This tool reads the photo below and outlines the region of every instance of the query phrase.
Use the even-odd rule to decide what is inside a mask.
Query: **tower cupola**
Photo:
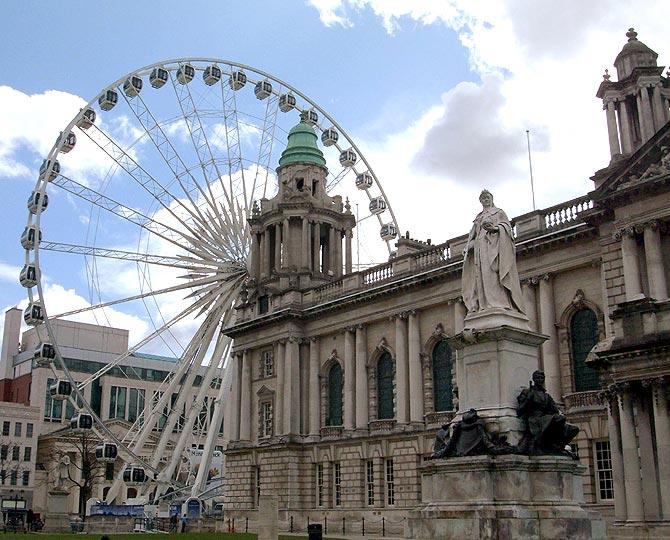
[[[662,75],[664,66],[657,66],[658,54],[637,39],[637,32],[631,27],[626,34],[628,40],[614,61],[618,79],[614,82],[606,69],[596,95],[602,99],[607,121],[610,150],[612,160],[617,159],[620,155],[631,154],[646,142],[664,125],[670,120],[670,80]]]
[[[314,128],[302,117],[300,122],[289,131],[287,145],[280,157],[277,169],[278,192],[273,198],[260,200],[249,220],[252,236],[250,274],[267,294],[279,294],[288,290],[305,289],[325,283],[352,271],[351,240],[355,219],[348,204],[344,204],[340,195],[330,196],[327,192],[328,168]]]

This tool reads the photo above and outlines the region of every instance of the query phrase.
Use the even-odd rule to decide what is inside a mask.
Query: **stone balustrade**
[[[436,268],[462,260],[467,240],[467,235],[460,235],[440,244],[423,249],[366,269],[348,274],[339,279],[316,288],[304,295],[303,300],[306,304],[316,304],[337,298],[355,290],[376,285],[414,272]],[[522,215],[512,220],[514,236],[519,239],[519,245],[548,232],[558,231],[581,222],[580,213],[593,208],[593,202],[589,196],[583,196],[551,207]]]
[[[575,413],[582,410],[605,409],[605,403],[601,391],[597,390],[595,391],[590,391],[578,392],[564,395],[563,399],[565,406],[566,413]]]

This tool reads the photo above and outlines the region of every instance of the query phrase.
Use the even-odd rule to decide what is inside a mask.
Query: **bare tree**
[[[12,439],[0,439],[0,486],[5,486],[9,484],[12,488],[12,481],[16,487],[22,483],[22,472],[25,470],[30,470],[30,462],[23,462],[23,456],[21,453],[22,447],[14,442]]]
[[[86,503],[92,496],[94,486],[105,477],[105,465],[96,459],[95,450],[99,441],[93,434],[86,431],[72,433],[66,436],[65,446],[56,449],[56,463],[60,464],[63,458],[73,456],[74,459],[69,459],[69,464],[66,469],[67,473],[67,481],[78,488],[78,507],[80,516],[85,520]]]

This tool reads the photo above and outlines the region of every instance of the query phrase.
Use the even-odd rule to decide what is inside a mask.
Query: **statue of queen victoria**
[[[516,263],[516,254],[511,224],[504,211],[494,206],[492,194],[486,189],[478,196],[483,208],[475,219],[466,244],[462,280],[462,295],[469,314],[491,309],[500,310],[511,310],[521,313],[525,312]]]

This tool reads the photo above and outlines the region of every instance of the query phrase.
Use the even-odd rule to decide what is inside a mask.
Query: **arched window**
[[[587,308],[583,308],[573,314],[570,323],[570,330],[571,352],[575,386],[575,390],[579,392],[583,391],[596,390],[601,388],[599,379],[596,371],[585,363],[586,357],[594,345],[598,342],[599,336],[597,317],[593,310]]]
[[[330,369],[328,375],[328,412],[326,422],[326,426],[340,426],[343,422],[343,376],[342,369],[339,362],[335,362]]]
[[[130,488],[127,488],[127,493],[126,497],[127,499],[136,498],[138,494],[137,489],[132,487],[128,487]]]
[[[432,356],[433,389],[434,403],[434,409],[436,412],[453,410],[452,364],[452,351],[447,341],[444,340],[437,343],[433,349]]]
[[[394,418],[393,394],[394,392],[394,365],[393,360],[388,352],[384,352],[378,361],[377,366],[378,413],[377,419],[390,419]]]

